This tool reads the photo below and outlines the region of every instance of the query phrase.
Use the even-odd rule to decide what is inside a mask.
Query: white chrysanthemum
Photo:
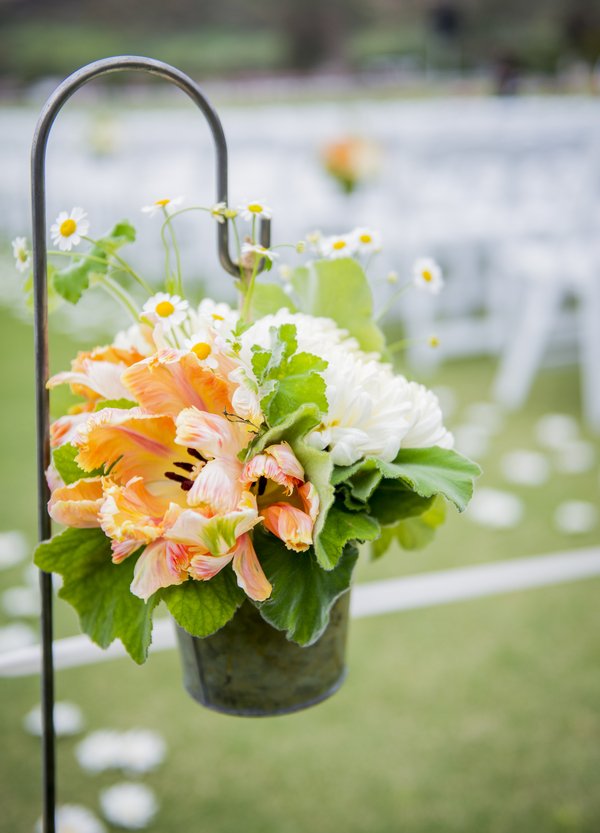
[[[259,244],[253,244],[246,242],[242,245],[242,255],[256,254],[261,258],[264,258],[272,262],[275,259],[279,258],[279,254]]]
[[[65,211],[61,212],[52,226],[50,230],[52,242],[62,251],[69,251],[80,243],[83,236],[87,235],[89,228],[89,223],[86,212],[80,207],[74,207],[70,213]]]
[[[58,737],[65,737],[75,735],[82,731],[84,723],[81,709],[76,704],[64,701],[65,702],[56,702],[54,706],[54,724],[55,732]],[[38,737],[42,735],[42,722],[41,707],[38,705],[25,716],[23,723],[24,729],[30,734]]]
[[[106,827],[95,815],[92,811],[80,805],[72,805],[66,804],[61,806],[57,807],[55,817],[56,825],[56,833],[106,833]],[[36,825],[36,833],[42,833],[44,828],[41,818]]]
[[[382,236],[380,232],[365,228],[356,228],[351,234],[354,240],[355,250],[359,253],[365,255],[373,254],[382,250]]]
[[[353,235],[349,234],[320,238],[319,249],[321,256],[333,259],[348,257],[352,256],[357,251],[357,244]]]
[[[413,268],[413,283],[419,289],[435,295],[440,292],[444,284],[441,268],[432,258],[422,258],[415,261]]]
[[[405,385],[404,398],[410,404],[409,417],[409,426],[401,441],[402,448],[420,448],[437,446],[448,449],[453,447],[454,441],[452,434],[444,427],[442,413],[437,396],[433,392],[417,382],[407,382],[403,380]]]
[[[88,772],[96,773],[111,769],[120,769],[133,774],[145,773],[157,767],[164,759],[166,752],[165,743],[161,735],[154,731],[142,729],[133,729],[125,732],[119,732],[112,730],[99,730],[88,735],[76,748],[75,753],[80,766]]]
[[[165,212],[168,214],[175,208],[182,203],[184,198],[181,196],[173,198],[164,198],[157,200],[151,204],[145,206],[141,209],[143,213],[147,213],[150,217],[160,212]]]
[[[246,202],[238,206],[238,210],[245,220],[251,220],[257,217],[261,217],[269,219],[272,217],[272,209],[261,201],[259,200]]]
[[[27,245],[27,241],[25,237],[17,237],[12,242],[12,248],[17,270],[22,273],[28,271],[31,265],[31,253]]]
[[[155,324],[160,324],[164,329],[169,329],[180,324],[186,319],[189,307],[188,302],[177,295],[170,295],[163,292],[159,292],[146,301],[142,309],[142,317],[147,320]]]
[[[135,830],[144,828],[149,824],[156,814],[158,806],[154,793],[149,787],[139,783],[122,782],[100,792],[100,805],[104,816],[110,823],[123,828]]]
[[[328,411],[319,427],[308,435],[307,440],[313,447],[330,450],[335,465],[350,465],[363,457],[372,456],[390,462],[397,456],[402,439],[410,426],[411,401],[406,397],[406,381],[401,377],[394,376],[389,367],[376,361],[362,361],[351,354],[337,351],[329,359],[329,364],[323,375],[327,384]]]

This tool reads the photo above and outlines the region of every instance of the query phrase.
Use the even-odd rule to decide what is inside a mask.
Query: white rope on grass
[[[549,555],[504,561],[360,584],[353,588],[351,603],[351,617],[360,618],[413,609],[428,607],[471,599],[575,581],[600,575],[600,547]],[[121,643],[116,641],[106,650],[100,649],[84,635],[57,640],[54,644],[54,660],[57,670],[98,663],[127,655]],[[41,660],[40,647],[36,645],[0,654],[0,677],[20,677],[39,673]],[[176,643],[174,626],[170,619],[160,619],[155,622],[151,652],[173,649]]]

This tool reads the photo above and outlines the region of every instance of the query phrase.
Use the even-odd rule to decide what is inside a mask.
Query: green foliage
[[[139,664],[145,661],[151,640],[153,610],[157,603],[156,594],[146,603],[131,593],[130,589],[136,558],[133,554],[120,565],[112,564],[110,541],[100,529],[74,529],[70,528],[37,546],[33,560],[39,568],[47,572],[55,572],[63,576],[63,584],[58,595],[72,605],[78,613],[83,631],[102,648],[108,647],[118,637],[134,661]]]
[[[251,301],[250,314],[251,320],[255,321],[259,318],[271,314],[276,314],[281,308],[286,308],[292,313],[296,312],[296,308],[292,300],[279,284],[264,282],[257,282],[254,288]]]
[[[88,252],[76,257],[63,269],[55,271],[53,278],[54,287],[57,293],[70,303],[76,304],[89,286],[94,274],[103,275],[108,272],[110,264],[110,256],[119,250],[122,246],[135,241],[135,228],[126,221],[121,221],[115,225],[111,231],[99,239]]]
[[[296,326],[292,324],[285,324],[271,330],[271,348],[267,349],[253,345],[252,367],[258,383],[261,397],[261,407],[269,426],[275,426],[286,419],[306,403],[314,403],[322,412],[327,410],[326,385],[320,373],[328,366],[326,361],[309,353],[297,352]]]
[[[384,526],[393,525],[399,520],[420,515],[428,509],[433,501],[433,497],[423,497],[406,487],[403,482],[399,482],[388,479],[384,479],[369,499],[368,503],[371,514]]]
[[[160,598],[165,602],[172,616],[181,627],[193,636],[206,637],[223,627],[233,616],[246,597],[242,589],[237,586],[235,575],[231,569],[225,568],[209,581],[189,580],[181,585],[165,588],[159,591]]]
[[[102,469],[98,469],[91,472],[87,472],[80,468],[75,461],[79,449],[71,443],[66,443],[53,450],[52,457],[54,465],[66,485],[72,483],[82,478],[89,478],[102,474]]]
[[[342,556],[345,546],[350,542],[356,541],[361,542],[376,540],[380,533],[380,526],[377,520],[364,512],[348,512],[338,504],[333,505],[328,512],[323,526],[318,536],[319,556],[319,563],[326,569],[334,569]]]
[[[408,517],[398,523],[394,527],[386,528],[379,539],[374,542],[372,549],[373,558],[380,558],[386,551],[395,539],[405,550],[413,550],[423,548],[433,540],[437,527],[444,522],[446,515],[446,506],[444,498],[439,495],[431,499],[429,507],[418,516]]]
[[[295,270],[292,279],[292,284],[298,300],[298,308],[303,312],[311,315],[330,318],[356,338],[362,350],[381,353],[385,347],[385,340],[383,334],[373,320],[373,299],[368,280],[360,264],[351,258],[345,258],[330,261],[319,260],[307,266]]]
[[[302,553],[289,552],[281,541],[270,534],[256,531],[254,544],[264,571],[273,587],[271,599],[257,605],[263,618],[274,627],[285,632],[289,639],[303,646],[313,644],[321,635],[328,624],[330,609],[338,597],[349,588],[352,573],[358,557],[358,550],[352,545],[347,546],[336,568],[330,571],[323,570],[316,560],[312,550]]]
[[[113,408],[125,410],[131,409],[137,406],[137,402],[127,399],[121,398],[123,399],[109,400],[102,400],[96,403],[94,410],[95,412],[108,408]]]

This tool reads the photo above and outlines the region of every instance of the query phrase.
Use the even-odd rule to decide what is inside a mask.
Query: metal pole
[[[34,292],[34,322],[36,389],[38,495],[38,532],[40,541],[51,536],[51,524],[47,509],[49,494],[45,473],[50,461],[49,422],[49,397],[46,385],[48,374],[47,276],[45,181],[45,155],[50,129],[62,107],[75,91],[92,79],[109,73],[132,70],[146,72],[169,81],[184,91],[202,111],[210,127],[216,150],[216,202],[228,202],[228,166],[226,141],[219,117],[196,83],[178,69],[161,61],[139,56],[116,56],[88,64],[75,72],[60,84],[44,105],[35,129],[31,154],[32,222]],[[56,771],[55,742],[53,714],[54,707],[53,638],[52,606],[53,602],[51,574],[40,572],[40,581],[42,609],[41,622],[42,654],[42,711],[43,727],[42,744],[43,766],[43,833],[55,833]],[[230,258],[228,240],[228,223],[217,224],[218,259],[225,270],[236,277],[240,274],[239,266]],[[262,245],[270,246],[270,222],[266,220],[261,223],[260,236]]]

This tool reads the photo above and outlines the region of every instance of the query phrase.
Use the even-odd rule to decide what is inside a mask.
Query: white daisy
[[[413,264],[413,282],[416,287],[432,294],[438,294],[441,290],[444,284],[441,269],[437,263],[431,258],[420,258]]]
[[[314,252],[320,253],[320,245],[322,238],[322,234],[319,230],[315,230],[305,235],[305,238],[308,245]]]
[[[394,285],[398,283],[399,279],[399,275],[396,271],[392,270],[386,275],[386,280],[390,285]]]
[[[322,238],[319,244],[319,250],[321,255],[328,258],[333,259],[348,257],[352,256],[356,251],[356,240],[350,233],[345,235],[339,235]]]
[[[195,354],[203,366],[216,370],[219,366],[217,361],[213,354],[213,348],[211,343],[212,339],[203,332],[196,332],[189,338],[185,340],[184,345],[186,349]]]
[[[75,735],[82,731],[84,722],[81,710],[77,705],[71,702],[64,701],[62,702],[56,702],[54,706],[54,726],[57,737],[65,737]],[[30,734],[38,737],[42,735],[42,723],[41,706],[38,705],[25,716],[23,723],[24,729]]]
[[[211,215],[219,224],[223,224],[225,221],[225,217],[224,213],[227,207],[225,202],[217,202],[210,210]]]
[[[127,829],[142,829],[150,823],[156,814],[158,806],[154,793],[150,788],[140,783],[122,782],[102,791],[99,798],[103,815],[109,823]]]
[[[368,255],[381,251],[382,247],[382,237],[380,232],[365,228],[357,228],[350,234],[354,239],[355,247],[356,251],[361,254]]]
[[[22,273],[28,271],[31,265],[31,253],[27,245],[27,241],[25,237],[17,237],[12,242],[13,255],[15,259],[17,270]]]
[[[246,202],[238,206],[238,210],[245,220],[251,220],[256,217],[261,217],[269,219],[272,217],[272,209],[260,201],[256,200],[254,201]]]
[[[286,264],[282,264],[279,268],[279,276],[283,282],[288,283],[291,279],[293,274],[293,270],[290,266]]]
[[[264,258],[270,262],[280,257],[279,254],[259,244],[254,244],[246,242],[242,246],[242,255],[257,254],[260,258]]]
[[[145,206],[141,209],[143,213],[147,213],[151,217],[158,213],[166,212],[168,215],[175,208],[183,202],[183,196],[179,196],[174,198],[162,198],[155,201],[151,204]]]
[[[56,822],[56,833],[106,833],[106,826],[88,809],[80,805],[73,805],[65,804],[56,808],[55,820]],[[44,828],[41,818],[36,825],[36,833],[42,833]]]
[[[171,328],[180,324],[184,321],[187,316],[189,305],[187,301],[182,299],[177,295],[170,295],[163,292],[159,292],[146,301],[142,309],[142,312],[140,317],[156,324],[160,324],[167,328]]]
[[[52,242],[62,251],[69,251],[80,243],[83,236],[87,235],[89,228],[89,223],[86,212],[80,207],[74,207],[70,213],[64,211],[60,213],[50,230]]]

